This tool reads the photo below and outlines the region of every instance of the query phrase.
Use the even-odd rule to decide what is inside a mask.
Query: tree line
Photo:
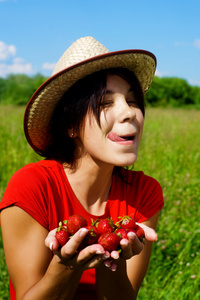
[[[189,106],[197,108],[200,108],[200,87],[196,86],[191,86],[186,80],[174,77],[162,77],[162,78],[155,76],[152,83],[150,88],[145,96],[145,101],[147,106],[160,107],[182,107]],[[35,91],[47,78],[40,74],[30,77],[26,75],[10,75],[5,78],[0,78],[0,104],[4,104],[25,105]]]

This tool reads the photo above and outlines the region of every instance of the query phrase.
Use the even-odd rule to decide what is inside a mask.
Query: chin
[[[122,161],[117,163],[116,166],[121,167],[126,167],[134,165],[135,161],[136,163],[137,157],[135,157],[133,158],[128,160]]]

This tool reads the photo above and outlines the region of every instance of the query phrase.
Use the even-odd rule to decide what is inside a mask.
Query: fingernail
[[[102,259],[106,259],[109,258],[109,255],[104,254],[102,257]]]
[[[85,233],[89,231],[88,230],[87,228],[82,228],[80,234],[81,236],[85,236]]]
[[[120,243],[121,245],[126,246],[127,246],[129,242],[128,241],[127,239],[122,239]]]
[[[97,249],[96,254],[104,254],[104,251],[98,250]]]
[[[113,259],[118,259],[119,258],[119,254],[117,253],[113,253],[112,256]]]
[[[116,271],[117,267],[118,266],[114,265],[111,267],[111,269],[113,272]]]
[[[131,238],[135,237],[136,234],[132,232],[129,232],[128,235],[129,238]]]
[[[106,267],[110,267],[111,266],[111,262],[109,261],[105,261],[104,264]]]
[[[50,250],[53,251],[53,242],[51,242],[50,245]]]

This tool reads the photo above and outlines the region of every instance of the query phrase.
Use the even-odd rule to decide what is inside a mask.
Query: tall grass
[[[138,299],[200,299],[200,274],[199,270],[200,262],[200,219],[199,212],[200,190],[200,141],[199,137],[200,127],[199,123],[200,117],[200,112],[196,110],[148,109],[146,117],[143,139],[141,144],[139,156],[135,168],[144,170],[144,172],[158,180],[162,186],[165,200],[165,205],[161,213],[158,228],[158,242],[154,243],[153,252],[151,259],[150,266],[142,287],[140,291]]]
[[[159,238],[157,242],[154,243],[152,255],[148,271],[141,288],[138,297],[139,300],[156,299],[177,300],[200,299],[200,275],[199,271],[200,261],[200,241],[199,237],[200,233],[199,209],[200,193],[200,151],[199,128],[200,112],[196,110],[162,109],[152,109],[148,108],[147,110],[143,137],[137,162],[134,167],[137,170],[142,170],[147,174],[157,179],[162,186],[165,200],[165,205],[161,213],[157,230]],[[40,159],[31,149],[28,145],[24,137],[22,124],[24,107],[0,106],[0,145],[1,149],[0,170],[0,199],[10,178],[15,171],[30,162]],[[8,284],[8,276],[5,263],[1,237],[0,240],[0,300],[9,299]]]

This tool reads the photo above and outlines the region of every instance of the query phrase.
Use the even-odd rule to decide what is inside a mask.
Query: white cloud
[[[200,39],[196,39],[194,42],[194,46],[199,49],[200,49]]]
[[[33,69],[31,64],[29,63],[17,63],[9,64],[3,63],[1,64],[0,65],[0,77],[4,77],[10,74],[25,74],[32,75],[33,73]]]
[[[10,74],[18,74],[22,73],[23,74],[32,75],[34,72],[33,68],[31,63],[27,63],[24,59],[21,58],[16,56],[17,50],[15,46],[13,45],[8,45],[6,44],[2,41],[0,41],[0,77],[4,77]]]
[[[56,64],[57,63],[44,63],[42,66],[43,69],[46,70],[53,70]]]
[[[7,60],[7,59],[16,55],[16,47],[13,45],[7,45],[2,41],[0,41],[0,60],[3,61]]]

